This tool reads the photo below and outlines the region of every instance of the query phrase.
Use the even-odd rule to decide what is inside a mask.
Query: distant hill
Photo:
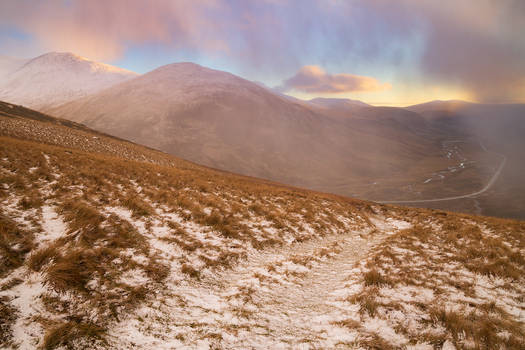
[[[322,107],[329,108],[338,108],[352,110],[356,107],[366,107],[371,105],[358,100],[354,100],[343,98],[315,98],[308,101],[310,104]]]

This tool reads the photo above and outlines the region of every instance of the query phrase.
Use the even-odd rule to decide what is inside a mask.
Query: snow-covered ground
[[[1,232],[0,260],[13,266],[0,269],[0,318],[3,330],[1,347],[12,349],[54,348],[167,349],[329,349],[336,348],[425,349],[494,348],[519,349],[523,343],[525,276],[523,223],[415,209],[397,208],[260,184],[241,178],[230,178],[207,169],[165,167],[147,163],[130,162],[46,145],[41,147],[6,140],[0,152],[0,220],[11,227]]]

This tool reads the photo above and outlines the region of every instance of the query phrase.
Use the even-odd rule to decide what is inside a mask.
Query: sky
[[[27,58],[52,51],[71,52],[87,58],[143,73],[169,63],[191,61],[211,68],[224,70],[299,98],[330,97],[358,99],[376,105],[404,106],[438,99],[444,100],[455,99],[492,103],[525,102],[525,1],[519,0],[190,0],[1,0],[0,5],[0,55]]]

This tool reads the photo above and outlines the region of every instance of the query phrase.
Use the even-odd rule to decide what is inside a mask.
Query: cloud
[[[159,43],[176,49],[197,47],[206,50],[224,50],[228,47],[224,42],[220,23],[209,19],[211,13],[216,10],[217,0],[204,0],[196,2],[184,1],[156,0],[152,2],[137,0],[88,0],[48,0],[44,1],[18,0],[0,3],[0,21],[5,25],[11,25],[34,36],[40,45],[50,51],[70,51],[93,59],[109,61],[121,58],[128,46],[152,43]]]
[[[365,17],[382,34],[385,40],[409,47],[412,43],[416,50],[405,53],[414,58],[410,66],[401,72],[399,79],[411,80],[401,74],[417,74],[420,82],[427,86],[451,86],[463,89],[481,102],[498,102],[525,101],[525,42],[522,38],[525,28],[525,0],[481,0],[477,1],[465,0],[401,0],[397,1],[381,0],[369,0],[365,6]],[[372,35],[365,38],[374,41],[378,39]],[[374,52],[381,56],[381,51]],[[416,34],[412,38],[409,33]]]
[[[381,83],[375,78],[344,73],[336,74],[327,74],[321,67],[313,65],[303,67],[292,77],[284,81],[279,90],[284,91],[294,90],[299,92],[319,94],[341,93],[354,92],[369,92],[386,90],[391,88],[390,84],[386,83]]]
[[[162,47],[162,52],[177,53],[176,57],[211,62],[222,61],[236,73],[252,79],[279,81],[312,61],[324,67],[338,67],[342,71],[367,71],[376,76],[386,77],[398,88],[402,83],[423,86],[449,86],[463,89],[483,101],[525,100],[525,41],[522,37],[525,30],[525,0],[377,0],[355,1],[331,0],[203,0],[196,1],[162,0],[149,1],[139,0],[17,0],[0,2],[0,28],[15,28],[31,36],[31,40],[19,41],[21,46],[33,46],[35,50],[70,51],[89,58],[110,62],[121,58],[133,49],[147,47]],[[0,46],[2,53],[16,46],[16,38]]]
[[[437,6],[436,2],[424,2],[415,10],[429,20],[424,33],[426,40],[425,49],[421,57],[419,68],[427,78],[443,83],[454,82],[471,92],[478,100],[486,102],[496,102],[525,101],[525,42],[522,37],[525,30],[525,2],[520,0],[482,1],[476,2],[475,9],[471,1],[459,0],[452,6]]]

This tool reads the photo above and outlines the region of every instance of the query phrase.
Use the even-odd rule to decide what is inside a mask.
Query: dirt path
[[[110,332],[113,346],[119,349],[136,347],[162,349],[182,348],[187,349],[289,349],[336,348],[338,344],[350,344],[358,337],[357,333],[334,322],[356,317],[357,310],[340,301],[341,297],[355,293],[355,286],[348,285],[347,279],[356,265],[365,258],[372,248],[377,246],[389,235],[409,226],[407,222],[378,218],[372,220],[377,228],[371,234],[371,228],[352,231],[345,234],[334,234],[286,246],[252,252],[245,261],[230,270],[203,276],[197,281],[180,280],[169,284],[161,296],[138,312],[140,320],[128,319]]]
[[[249,336],[238,338],[227,344],[227,348],[295,348],[308,347],[312,345],[324,347],[334,347],[340,342],[346,342],[355,336],[333,322],[355,317],[356,309],[346,309],[344,304],[338,301],[341,294],[348,293],[351,287],[347,285],[347,277],[360,261],[364,259],[373,247],[381,243],[385,237],[397,231],[396,226],[382,223],[377,232],[373,234],[355,232],[344,235],[336,235],[301,243],[274,253],[268,253],[253,257],[242,267],[223,277],[223,281],[228,281],[222,288],[222,296],[231,295],[251,281],[254,287],[249,293],[244,295],[247,307],[252,311],[244,320],[242,326],[249,331]],[[290,265],[286,268],[277,269],[266,278],[258,278],[254,282],[254,275],[268,269],[269,265],[282,263],[282,267],[301,258],[318,257],[322,248],[333,251],[332,257],[317,259],[306,264]],[[233,311],[239,304],[234,297],[230,303]]]
[[[280,285],[265,292],[259,292],[255,295],[258,304],[262,306],[259,311],[258,321],[264,323],[273,339],[283,341],[290,344],[303,340],[317,343],[329,341],[331,322],[342,318],[348,311],[339,308],[334,297],[340,291],[345,289],[348,274],[358,262],[365,258],[370,249],[380,243],[385,235],[376,235],[373,239],[367,240],[357,238],[351,239],[345,238],[341,245],[341,252],[334,257],[311,269],[308,273],[301,277],[297,283]]]

